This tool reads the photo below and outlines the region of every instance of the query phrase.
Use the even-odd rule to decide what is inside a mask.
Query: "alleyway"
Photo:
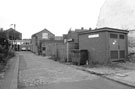
[[[70,67],[70,65],[65,65],[47,58],[48,57],[44,57],[38,56],[32,53],[26,52],[20,52],[19,55],[20,62],[19,63],[19,75],[18,88],[21,89],[134,89],[124,85],[122,85],[118,83],[108,80],[102,78],[91,74],[89,74],[80,70],[78,70],[74,68]]]

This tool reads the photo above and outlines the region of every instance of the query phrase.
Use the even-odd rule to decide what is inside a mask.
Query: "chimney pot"
[[[84,30],[83,26],[82,28],[81,26],[81,30]]]

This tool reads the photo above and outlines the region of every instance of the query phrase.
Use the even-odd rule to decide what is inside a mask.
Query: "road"
[[[98,76],[84,72],[85,71],[78,70],[74,68],[69,65],[65,65],[47,58],[48,57],[44,57],[38,56],[28,52],[22,52],[18,54],[20,55],[19,75],[19,88],[22,89],[135,89],[128,86],[123,85],[110,80],[108,80]]]
[[[19,75],[15,77],[18,78],[18,89],[134,89],[134,88],[120,84],[110,80],[105,79],[101,77],[91,74],[85,72],[80,70],[75,69],[73,66],[67,65],[57,62],[54,61],[46,57],[38,56],[32,53],[28,52],[21,52],[17,53],[17,55],[19,58]],[[13,79],[14,74],[13,72],[16,68],[18,66],[15,66],[17,61],[17,59],[15,56],[10,62],[10,68],[7,70],[5,78],[1,80],[0,78],[0,89],[16,89],[10,86],[12,85],[13,87],[14,81],[12,84],[11,82]]]

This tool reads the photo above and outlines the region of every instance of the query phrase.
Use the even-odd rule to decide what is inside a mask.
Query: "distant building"
[[[43,29],[43,30],[32,35],[31,39],[31,43],[32,47],[31,46],[31,51],[37,54],[40,54],[41,46],[40,41],[43,40],[54,40],[55,39],[55,35],[46,29]]]
[[[64,39],[68,42],[74,45],[76,45],[77,49],[79,47],[77,47],[79,43],[79,37],[78,36],[79,32],[88,31],[90,29],[86,29],[82,28],[80,29],[75,29],[75,31],[69,30],[68,34],[66,35],[64,35]]]
[[[17,40],[13,41],[13,43],[15,46],[14,47],[16,51],[22,51],[20,50],[26,51],[30,51],[31,49],[31,39],[24,39],[22,40]]]
[[[72,60],[71,56],[72,54],[72,50],[77,49],[75,50],[79,50],[79,32],[88,31],[89,29],[86,29],[83,28],[79,29],[75,29],[75,31],[69,30],[67,35],[63,35],[64,41],[66,43],[67,47],[67,55],[68,57],[67,59],[70,63]],[[91,30],[92,29],[90,29],[90,30]]]
[[[1,29],[0,27],[0,38],[4,38],[7,39],[7,37],[5,32],[2,27]]]
[[[20,50],[25,51],[31,51],[31,39],[23,39],[22,42],[23,42],[20,46]]]
[[[6,34],[7,39],[12,40],[21,40],[22,38],[22,33],[21,33],[17,31],[12,28],[8,29],[4,31]]]
[[[3,31],[3,29],[0,30],[4,32],[2,33],[1,37],[8,39],[12,45],[13,48],[15,48],[16,44],[15,40],[16,41],[17,40],[21,40],[22,38],[22,33],[19,32],[12,28],[10,28],[8,29]]]
[[[55,36],[55,39],[53,40],[63,40],[63,37],[61,36]]]
[[[3,28],[0,28],[0,32],[3,32]]]

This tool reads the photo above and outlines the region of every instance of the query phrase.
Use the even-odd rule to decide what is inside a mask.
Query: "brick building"
[[[79,32],[81,32],[86,31],[91,29],[84,29],[83,27],[80,29],[75,29],[75,31],[69,30],[68,34],[66,35],[64,35],[64,41],[66,42],[67,50],[67,61],[72,62],[72,50],[76,49],[79,50]]]
[[[21,40],[22,38],[22,33],[19,32],[12,28],[10,28],[4,31],[6,35],[7,39],[12,40]]]
[[[86,31],[84,32],[80,32],[79,35],[79,50],[88,50],[89,58],[88,57],[89,64],[93,63],[94,64],[106,64],[119,61],[125,61],[127,60],[128,50],[128,36],[127,38],[128,31],[126,30],[118,29],[114,28],[104,27],[105,28],[100,28],[93,30]]]
[[[39,54],[40,56],[41,51],[41,47],[40,40],[44,40],[42,39],[47,40],[51,40],[55,39],[55,35],[46,29],[43,29],[43,30],[32,35],[31,40],[31,51],[36,54]]]

